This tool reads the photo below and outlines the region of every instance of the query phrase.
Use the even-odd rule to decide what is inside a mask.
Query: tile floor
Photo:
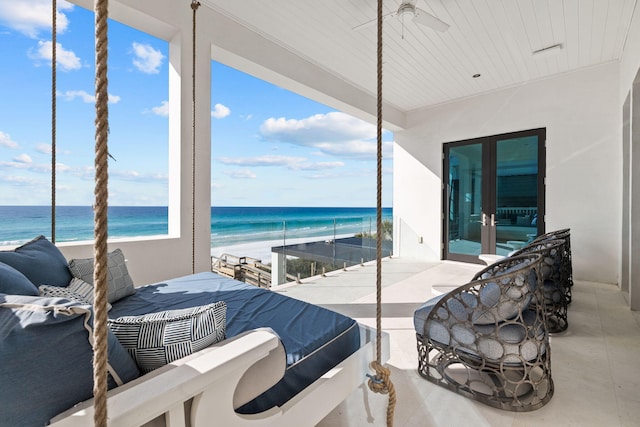
[[[426,263],[409,259],[393,258],[382,262],[383,329],[390,334],[391,356],[388,365],[397,395],[394,422],[395,427],[467,426],[640,426],[640,312],[630,311],[623,295],[616,286],[576,280],[573,292],[573,301],[569,307],[569,329],[551,337],[552,374],[555,385],[555,394],[549,403],[541,409],[525,413],[514,413],[495,409],[448,391],[424,380],[417,373],[417,355],[412,317],[415,308],[434,295],[432,289],[463,284],[482,266],[451,262]],[[363,323],[375,326],[376,268],[374,262],[329,274],[325,277],[312,278],[299,285],[285,285],[278,288],[279,292],[342,312]],[[373,393],[365,385],[356,390],[317,426],[324,427],[386,426],[387,396]]]

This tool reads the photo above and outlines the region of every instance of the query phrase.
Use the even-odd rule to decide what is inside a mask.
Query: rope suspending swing
[[[108,350],[107,341],[107,292],[108,288],[107,277],[107,230],[108,184],[108,86],[107,72],[108,42],[107,34],[108,24],[108,0],[95,0],[94,6],[95,16],[95,65],[96,69],[95,86],[96,99],[95,140],[95,169],[94,240],[94,310],[95,314],[93,339],[94,353],[94,425],[102,427],[107,425],[107,392],[108,388],[107,365]]]
[[[57,0],[52,0],[52,55],[51,64],[52,68],[51,91],[51,180],[51,239],[52,243],[56,243],[56,165],[57,161],[56,156],[56,144],[57,102],[56,94],[57,90]]]
[[[394,386],[390,379],[390,370],[382,365],[381,361],[382,317],[381,308],[382,280],[381,269],[382,247],[382,126],[382,63],[383,41],[382,37],[383,25],[383,0],[378,0],[377,15],[377,206],[376,225],[377,229],[376,238],[376,341],[376,360],[370,363],[371,368],[376,372],[375,376],[371,376],[368,384],[370,389],[375,392],[389,395],[389,401],[387,409],[387,426],[392,427],[396,400],[396,395]]]
[[[195,222],[196,200],[196,153],[195,155],[196,149],[196,13],[200,3],[196,0],[192,0],[191,4],[191,8],[193,12],[192,19],[192,148],[192,167],[191,171],[192,197],[192,208],[191,212],[192,228],[192,274],[195,274],[195,246],[196,226]]]

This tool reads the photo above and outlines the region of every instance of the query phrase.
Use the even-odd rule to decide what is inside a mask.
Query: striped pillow
[[[67,287],[61,287],[49,285],[42,285],[38,287],[39,296],[64,298],[73,301],[89,305],[94,305],[94,286],[80,279],[74,277]],[[111,310],[111,304],[107,303],[107,309]]]
[[[221,301],[207,305],[184,309],[165,311],[138,316],[125,316],[115,319],[108,319],[108,325],[123,346],[133,358],[142,372],[147,373],[169,363],[198,351],[225,339],[226,335],[226,303]]]

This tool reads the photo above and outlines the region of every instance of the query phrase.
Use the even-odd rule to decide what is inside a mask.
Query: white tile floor
[[[630,311],[623,295],[616,286],[576,280],[573,292],[573,301],[569,307],[569,327],[567,331],[551,336],[552,372],[556,393],[549,403],[541,409],[525,413],[515,413],[498,410],[465,398],[426,381],[417,374],[417,355],[412,317],[415,307],[433,296],[431,288],[463,284],[482,266],[450,262],[424,263],[409,259],[384,259],[382,266],[383,329],[391,336],[391,357],[388,364],[397,395],[394,422],[395,427],[422,426],[640,426],[640,312]],[[361,322],[375,326],[375,264],[366,264],[297,285],[281,287],[278,291],[347,314]],[[387,396],[373,393],[365,385],[355,391],[318,425],[322,427],[385,426]]]

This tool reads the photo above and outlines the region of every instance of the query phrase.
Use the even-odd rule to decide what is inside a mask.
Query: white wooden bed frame
[[[234,393],[243,376],[253,366],[278,357],[275,363],[283,368],[277,375],[282,376],[284,372],[283,353],[279,338],[271,330],[261,329],[247,332],[231,339],[223,345],[211,347],[173,363],[110,391],[108,397],[108,423],[113,426],[136,426],[199,427],[212,425],[257,427],[262,426],[309,426],[317,424],[354,390],[366,381],[366,373],[372,373],[368,363],[376,359],[376,330],[360,324],[361,348],[280,407],[275,407],[262,413],[249,415],[238,414],[234,410]],[[93,399],[89,399],[55,417],[50,424],[54,427],[93,426]],[[382,363],[389,360],[389,335],[382,332]]]

